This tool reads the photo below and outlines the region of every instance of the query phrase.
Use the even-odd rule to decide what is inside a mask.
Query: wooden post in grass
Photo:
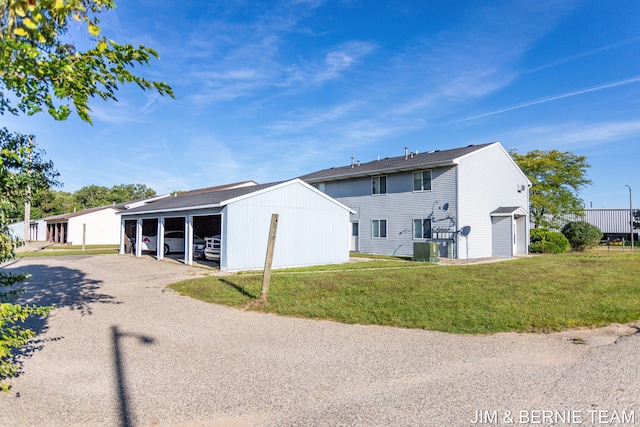
[[[262,303],[266,303],[268,296],[268,291],[270,279],[272,264],[275,243],[279,214],[272,214],[267,249],[262,284],[261,293],[258,301]]]

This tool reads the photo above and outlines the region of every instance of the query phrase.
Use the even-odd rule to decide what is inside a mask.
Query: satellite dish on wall
[[[459,234],[463,236],[463,237],[467,237],[470,232],[471,228],[470,226],[464,226],[459,230]]]
[[[445,203],[441,208],[443,211],[447,211],[449,207],[449,203]]]

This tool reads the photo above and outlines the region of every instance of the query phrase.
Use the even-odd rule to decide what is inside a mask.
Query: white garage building
[[[186,264],[193,264],[193,234],[203,237],[221,236],[220,270],[233,271],[260,269],[264,267],[271,217],[274,213],[279,215],[273,262],[274,268],[349,262],[350,239],[349,234],[351,209],[299,179],[290,181],[211,191],[197,191],[171,197],[121,212],[121,226],[120,253],[125,253],[127,237],[140,242],[144,234],[154,234],[158,240],[156,258],[163,259],[163,235],[169,230],[184,230],[184,260]],[[141,256],[141,245],[135,245],[135,256]]]

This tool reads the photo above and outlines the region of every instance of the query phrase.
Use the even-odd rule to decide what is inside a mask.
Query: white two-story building
[[[529,241],[529,189],[532,184],[499,142],[444,150],[438,150],[415,153],[405,150],[405,155],[362,163],[352,161],[350,165],[330,168],[299,177],[356,212],[351,215],[351,250],[359,252],[413,256],[413,242],[436,242],[439,247],[439,256],[460,259],[491,257],[508,257],[527,253]]]

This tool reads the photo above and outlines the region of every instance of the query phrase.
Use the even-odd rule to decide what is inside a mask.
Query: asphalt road
[[[211,272],[205,269],[145,258],[139,260],[127,255],[21,259],[3,268],[30,273],[27,298],[34,302],[57,306],[47,320],[33,325],[41,332],[21,358],[22,375],[10,381],[12,392],[0,395],[0,426],[440,426],[517,425],[640,425],[640,333],[633,325],[613,325],[604,329],[545,334],[500,334],[488,336],[463,336],[434,332],[286,318],[236,310],[191,299],[167,289],[166,284]]]

